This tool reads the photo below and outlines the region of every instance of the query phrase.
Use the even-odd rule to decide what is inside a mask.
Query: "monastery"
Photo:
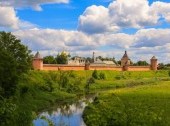
[[[130,65],[130,58],[129,58],[126,50],[122,58],[121,59],[121,64],[122,65],[118,66],[114,63],[111,61],[102,61],[94,57],[94,52],[93,55],[93,63],[88,62],[90,61],[85,61],[85,58],[77,57],[77,56],[72,59],[68,60],[68,64],[43,64],[43,59],[40,55],[39,52],[36,53],[33,59],[33,69],[36,70],[45,70],[49,71],[51,70],[55,71],[62,70],[106,70],[123,71],[142,71],[157,70],[157,61],[158,61],[154,55],[150,60],[150,65],[146,66],[134,66]]]

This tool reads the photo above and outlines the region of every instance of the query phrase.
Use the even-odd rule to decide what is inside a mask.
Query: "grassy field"
[[[169,124],[168,120],[169,112],[168,110],[169,102],[164,103],[169,99],[169,93],[165,93],[164,91],[168,92],[169,88],[170,79],[168,71],[161,71],[153,72],[155,71],[139,72],[128,72],[106,71],[97,71],[98,75],[101,73],[105,75],[105,79],[95,79],[93,83],[89,83],[88,88],[88,92],[86,88],[90,78],[92,78],[93,71],[31,71],[27,74],[25,74],[20,77],[19,84],[15,96],[7,100],[1,100],[2,102],[0,108],[0,118],[2,126],[10,125],[17,126],[30,126],[37,113],[44,109],[48,108],[54,105],[58,105],[62,103],[71,103],[77,100],[81,96],[85,95],[87,93],[95,93],[100,94],[95,100],[94,104],[89,105],[85,111],[84,116],[87,125],[102,126],[107,125],[111,126],[107,122],[113,123],[115,125],[127,125],[125,124],[134,125],[139,124],[143,125],[142,120],[150,120],[150,124],[152,123],[163,124],[162,121],[165,121],[166,124]],[[142,113],[142,110],[151,110],[144,113]],[[144,108],[139,109],[142,105]],[[141,122],[139,122],[138,117],[140,118]],[[104,112],[107,115],[103,115]]]
[[[105,91],[101,92],[97,98],[95,99],[94,103],[90,104],[85,110],[83,116],[85,121],[88,126],[169,126],[170,124],[170,81],[155,81],[155,82],[147,84],[140,85],[136,85],[132,87],[126,87],[114,90]]]

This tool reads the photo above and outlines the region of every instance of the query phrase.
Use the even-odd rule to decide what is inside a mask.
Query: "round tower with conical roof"
[[[151,70],[157,70],[157,59],[154,55],[150,60],[151,64],[150,66]]]
[[[41,53],[37,52],[34,57],[33,60],[33,64],[32,62],[33,66],[33,69],[36,70],[43,70],[43,59],[40,54]]]

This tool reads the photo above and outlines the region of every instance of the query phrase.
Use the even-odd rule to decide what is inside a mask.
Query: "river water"
[[[91,98],[84,98],[75,103],[71,104],[72,105],[66,104],[62,105],[59,107],[55,108],[51,111],[45,111],[39,114],[37,118],[34,120],[33,121],[34,126],[49,126],[49,123],[51,123],[56,126],[85,126],[85,124],[82,118],[82,115],[84,110],[88,103],[93,101],[94,97],[89,97]]]

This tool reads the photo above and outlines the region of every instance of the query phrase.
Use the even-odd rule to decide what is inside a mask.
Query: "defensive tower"
[[[34,70],[43,70],[43,59],[40,55],[39,52],[37,52],[34,57],[33,60],[33,66]]]

